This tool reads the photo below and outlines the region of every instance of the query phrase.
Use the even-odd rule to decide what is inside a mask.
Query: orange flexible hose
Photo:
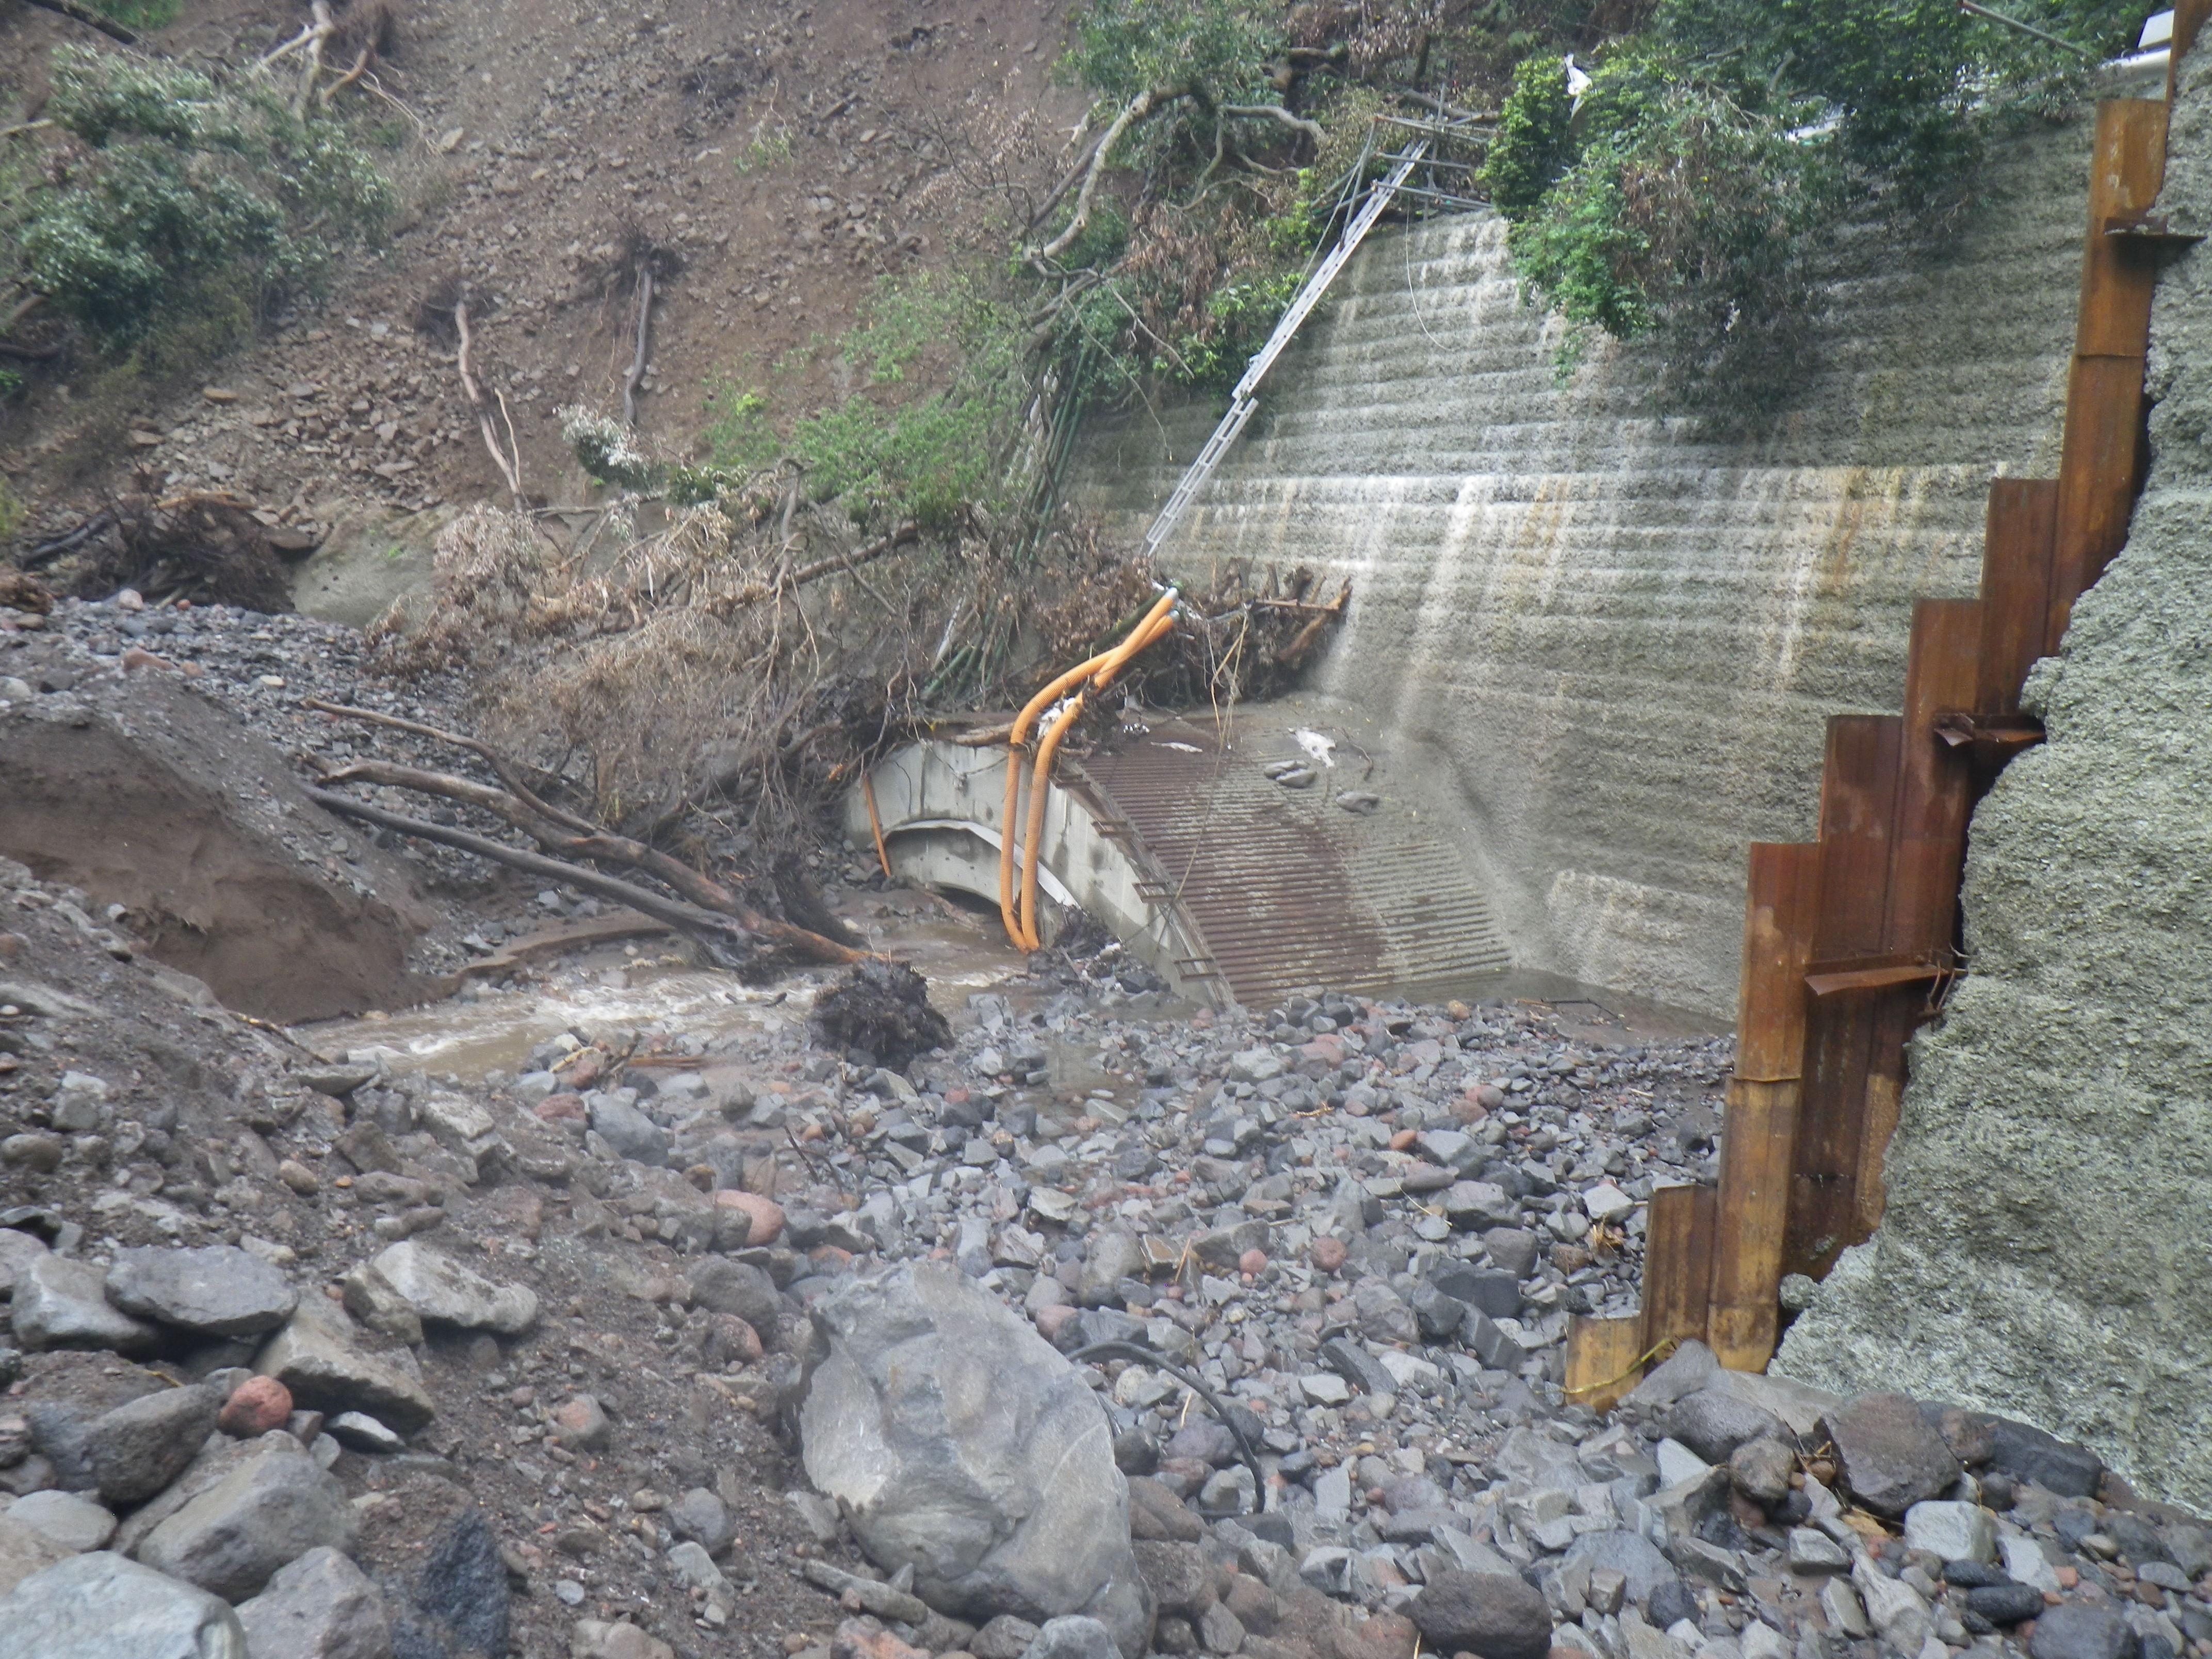
[[[1041,949],[1041,939],[1036,929],[1036,892],[1040,860],[1042,827],[1051,764],[1066,732],[1083,710],[1086,696],[1079,691],[1050,726],[1038,747],[1030,792],[1024,851],[1020,919],[1022,932],[1017,944],[1026,952]]]
[[[863,765],[860,776],[861,788],[881,868],[886,880],[893,879],[893,872],[888,859],[887,850],[869,769]]]
[[[1011,942],[1018,948],[1026,948],[1015,908],[1014,850],[1014,821],[1020,805],[1020,754],[1026,734],[1036,719],[1070,687],[1099,667],[1112,653],[1102,652],[1053,680],[1023,708],[1010,729],[1005,805],[1002,814],[1000,868],[1000,892],[1002,921]]]
[[[1033,775],[1024,840],[1019,930],[1014,942],[1026,952],[1040,950],[1042,942],[1036,926],[1036,899],[1044,808],[1052,763],[1066,730],[1083,710],[1086,696],[1079,691],[1054,723],[1039,746]],[[1178,595],[1171,587],[1093,673],[1092,689],[1103,691],[1127,663],[1173,627],[1171,611]]]

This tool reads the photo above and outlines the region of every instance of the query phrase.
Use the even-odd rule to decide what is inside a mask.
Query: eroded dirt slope
[[[628,233],[642,232],[681,260],[656,301],[641,420],[648,439],[687,445],[706,423],[706,394],[776,380],[794,409],[834,398],[844,368],[834,350],[779,378],[774,372],[797,347],[840,336],[879,276],[944,259],[963,236],[986,246],[1053,166],[1084,100],[1048,80],[1062,42],[1064,4],[1003,0],[955,9],[919,3],[713,4],[688,0],[638,9],[415,1],[403,10],[383,83],[404,108],[388,161],[410,205],[387,250],[349,271],[325,303],[298,305],[258,345],[167,386],[77,360],[0,412],[0,472],[34,512],[26,534],[63,528],[141,469],[162,489],[229,489],[312,535],[350,515],[403,542],[415,510],[504,494],[466,409],[447,344],[416,331],[417,306],[441,283],[460,278],[480,297],[477,359],[488,390],[504,396],[521,445],[526,488],[539,500],[575,502],[587,491],[559,440],[556,409],[574,402],[616,410],[634,346],[635,307],[618,281]],[[236,65],[290,34],[301,21],[291,5],[187,3],[151,43],[172,55]],[[50,46],[88,33],[52,14],[23,6],[0,16],[0,82],[27,110],[43,99]]]

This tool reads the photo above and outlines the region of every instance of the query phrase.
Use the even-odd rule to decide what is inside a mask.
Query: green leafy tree
[[[130,345],[179,313],[211,307],[228,313],[316,283],[341,250],[377,236],[397,206],[392,186],[339,122],[325,115],[301,120],[270,90],[252,82],[229,88],[178,64],[64,48],[56,52],[50,117],[78,143],[9,224],[8,253],[20,278],[110,345]]]
[[[1954,0],[1663,0],[1643,35],[1613,44],[1562,134],[1555,58],[1522,65],[1486,168],[1521,274],[1571,321],[1625,338],[1653,332],[1663,337],[1669,400],[1728,418],[1751,418],[1784,400],[1814,363],[1818,292],[1813,262],[1845,218],[1875,216],[1922,241],[1958,223],[1974,202],[1990,139],[2027,115],[2055,113],[2079,97],[2079,57],[1959,10]],[[2096,0],[2019,0],[2031,21],[2096,52],[2123,46],[2134,9]]]
[[[1483,180],[1493,203],[1503,213],[1517,214],[1534,207],[1572,161],[1571,106],[1564,58],[1548,55],[1525,60],[1513,72],[1512,88],[1501,111],[1498,135],[1484,169]]]

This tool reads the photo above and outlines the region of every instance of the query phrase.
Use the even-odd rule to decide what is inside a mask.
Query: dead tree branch
[[[855,567],[873,562],[919,538],[919,524],[910,520],[871,544],[848,555],[842,552],[801,567],[778,578],[775,582],[752,582],[726,595],[709,597],[701,602],[701,607],[722,618],[779,594],[839,571],[856,574]]]
[[[459,801],[493,813],[537,841],[550,854],[570,860],[593,860],[625,865],[659,880],[692,904],[728,918],[747,931],[803,961],[844,963],[863,960],[865,954],[805,928],[762,914],[743,902],[736,892],[655,848],[566,813],[556,814],[513,794],[456,775],[374,760],[353,762],[324,775],[325,786],[356,782],[400,788]],[[416,731],[453,740],[480,756],[489,749],[472,739],[416,726]]]
[[[1065,198],[1068,191],[1086,176],[1090,163],[1103,135],[1103,130],[1091,134],[1079,153],[1073,164],[1030,214],[1026,221],[1025,231],[1032,232]]]
[[[32,3],[93,28],[126,46],[137,46],[140,39],[135,33],[88,7],[76,3],[75,0],[29,0]]]
[[[639,264],[637,285],[638,299],[634,358],[626,375],[623,389],[624,424],[634,428],[637,425],[635,393],[645,374],[647,358],[649,319],[654,289],[654,280],[651,259],[645,259]]]
[[[642,887],[591,870],[470,833],[392,812],[327,790],[309,787],[305,794],[325,810],[410,836],[463,850],[538,877],[562,882],[635,909],[702,941],[726,967],[750,965],[750,932],[734,919],[665,898]],[[848,952],[855,961],[861,954]]]
[[[1278,104],[1246,106],[1224,105],[1218,107],[1218,113],[1223,117],[1234,118],[1273,119],[1305,136],[1319,146],[1323,137],[1322,130],[1317,123],[1297,116]]]
[[[1075,243],[1087,228],[1096,191],[1116,144],[1131,127],[1142,122],[1159,109],[1192,94],[1188,83],[1147,88],[1131,100],[1106,130],[1086,166],[1069,225],[1047,244],[1030,250],[1026,257],[1032,267],[1042,271],[1045,261],[1054,259]]]
[[[469,325],[467,300],[457,298],[452,310],[459,340],[457,364],[465,396],[477,416],[483,443],[507,484],[516,511],[527,512],[521,485],[518,455],[512,459],[501,447],[492,419],[491,406],[476,377],[471,364],[472,337]]]
[[[337,80],[319,93],[319,100],[326,109],[340,92],[362,80],[376,55],[375,46],[372,44],[362,46],[352,66]]]
[[[316,711],[397,729],[444,743],[478,756],[515,797],[529,809],[548,821],[583,834],[598,833],[599,827],[592,821],[550,804],[522,781],[520,768],[511,760],[480,739],[383,713],[311,698],[303,700],[303,705]]]

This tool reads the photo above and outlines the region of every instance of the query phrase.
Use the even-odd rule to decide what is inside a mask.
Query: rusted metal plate
[[[1884,1174],[1887,1150],[1899,1121],[1905,1072],[1907,1042],[1914,1028],[1927,1018],[1933,1003],[1931,986],[1905,985],[1878,993],[1871,999],[1874,1012],[1874,1060],[1867,1079],[1854,1193],[1854,1212],[1847,1220],[1838,1249],[1866,1242],[1880,1223],[1886,1203]]]
[[[1803,1085],[1797,1078],[1763,1083],[1738,1078],[1728,1085],[1719,1206],[1725,1221],[1716,1243],[1707,1340],[1723,1365],[1735,1370],[1761,1370],[1773,1352],[1778,1329],[1778,1289],[1783,1269],[1795,1144]]]
[[[1571,1321],[1567,1346],[1565,1389],[1570,1400],[1600,1413],[1607,1410],[1640,1379],[1641,1369],[1637,1363],[1644,1348],[1639,1345],[1644,1322],[1636,1316],[1608,1319],[1577,1316]]]
[[[1801,1076],[1806,1003],[1802,975],[1811,957],[1812,926],[1819,898],[1820,849],[1816,843],[1752,843],[1750,848],[1735,1076],[1761,1081]]]
[[[2058,493],[2058,480],[2000,478],[1992,482],[1989,494],[1980,592],[1982,607],[1974,698],[1962,706],[1988,715],[2016,713],[2021,686],[2032,664],[2045,653],[2051,598]]]
[[[1886,947],[1905,720],[1899,716],[1852,716],[1830,720],[1821,792],[1819,909],[1813,930],[1814,958],[1826,961],[1881,953]],[[1821,999],[1808,1010],[1796,1137],[1790,1156],[1785,1239],[1780,1253],[1780,1271],[1808,1271],[1853,1212],[1868,1077],[1873,1060],[1874,1024],[1864,997]]]
[[[2140,222],[2150,212],[2163,179],[2168,106],[2154,100],[2111,100],[2099,105],[2075,358],[2071,368],[2059,482],[2052,596],[2045,638],[2046,651],[2057,650],[2075,598],[2094,583],[2124,543],[2143,461],[2143,380],[2151,301],[2157,269],[2154,251],[2103,233],[2111,222]]]
[[[1715,1244],[1707,1340],[1724,1364],[1735,1369],[1761,1370],[1773,1350],[1778,1322],[1778,1293],[1804,1060],[1808,998],[1803,982],[1820,905],[1820,845],[1755,843],[1751,846],[1736,1073],[1728,1086],[1718,1212],[1724,1219]]]
[[[1885,957],[1842,963],[1815,963],[1808,970],[1805,981],[1808,991],[1815,999],[1886,988],[1909,984],[1925,984],[1940,977],[1945,970],[1935,963],[1910,958]]]
[[[1643,1348],[1647,1350],[1667,1340],[1705,1340],[1711,1301],[1712,1259],[1717,1230],[1717,1191],[1712,1187],[1685,1185],[1655,1188],[1647,1212],[1644,1267],[1642,1286]]]
[[[1977,691],[1983,605],[1980,600],[1923,599],[1916,603],[1909,653],[1895,806],[1894,852],[1883,945],[1891,951],[1948,960],[1954,945],[1972,779],[1971,760],[1941,740],[1935,727],[1941,713],[1962,706]]]
[[[1340,771],[1305,790],[1284,789],[1263,775],[1270,761],[1304,758],[1289,735],[1245,716],[1222,730],[1200,722],[1153,717],[1149,730],[1124,735],[1113,751],[1086,758],[1081,774],[1131,827],[1204,940],[1211,968],[1224,975],[1240,1001],[1258,1007],[1310,985],[1366,994],[1462,981],[1510,965],[1485,899],[1446,842],[1401,810],[1358,816],[1332,804],[1336,787],[1357,787]]]
[[[1886,929],[1903,721],[1898,715],[1835,716],[1828,722],[1820,799],[1820,895],[1811,951],[1820,960],[1875,953],[1887,948]]]

